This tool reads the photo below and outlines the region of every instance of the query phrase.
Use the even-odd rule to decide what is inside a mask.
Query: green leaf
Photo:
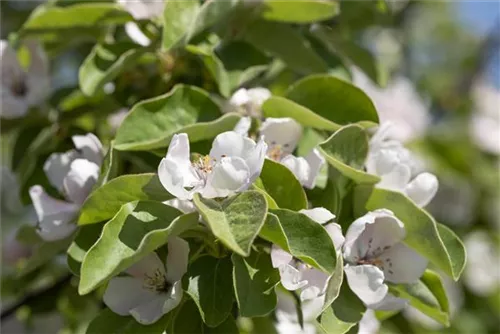
[[[111,221],[105,225],[98,241],[92,246],[83,259],[80,272],[79,293],[84,294],[89,293],[107,280],[129,267],[154,250],[167,243],[168,237],[178,235],[184,231],[198,224],[198,214],[192,213],[183,215],[176,209],[159,202],[145,201],[136,201],[124,205]]]
[[[211,0],[207,0],[200,8],[191,26],[186,40],[187,42],[197,34],[201,32],[215,24],[223,19],[239,4],[240,0],[231,0],[223,1]]]
[[[145,334],[159,334],[163,333],[171,320],[171,314],[166,314],[156,322],[150,325],[144,325],[140,324],[131,316],[121,316],[106,308],[99,313],[90,323],[86,331],[86,334],[134,334],[138,333]]]
[[[90,96],[97,94],[103,87],[107,83],[113,80],[124,70],[134,65],[139,57],[144,54],[146,49],[131,42],[119,42],[115,43],[99,44],[95,45],[91,52],[84,61],[79,70],[79,82],[81,90],[85,95]]]
[[[411,284],[389,285],[389,291],[397,297],[407,299],[411,305],[423,313],[440,323],[446,326],[450,326],[448,309],[442,309],[443,297],[446,299],[444,288],[440,280],[436,281],[434,277],[431,281],[428,276],[426,282],[419,280],[418,282]],[[437,299],[433,292],[435,291],[439,296],[440,300]],[[448,307],[447,299],[443,306]],[[430,287],[425,283],[430,283]]]
[[[118,176],[119,172],[119,152],[114,149],[114,142],[112,141],[109,146],[109,148],[101,166],[99,177],[95,185],[94,186],[94,190],[101,186],[110,181]]]
[[[240,117],[233,114],[227,114],[217,120],[221,113],[219,107],[209,96],[207,92],[197,87],[178,84],[169,93],[147,100],[140,102],[133,107],[117,131],[115,141],[115,149],[120,150],[148,150],[158,148],[167,147],[171,138],[175,133],[184,132],[188,134],[191,142],[212,138],[221,132],[232,130],[238,121]]]
[[[163,13],[164,23],[163,25],[162,50],[167,51],[175,46],[183,40],[200,8],[199,1],[193,0],[187,0],[183,1],[167,1],[165,4],[165,8]]]
[[[21,35],[37,33],[58,32],[71,30],[73,32],[78,32],[85,29],[93,29],[113,24],[123,24],[128,21],[132,20],[132,16],[120,6],[112,3],[83,3],[65,7],[45,6],[38,7],[25,22],[20,31]]]
[[[341,334],[346,333],[360,321],[366,308],[356,295],[352,292],[345,281],[341,286],[338,297],[331,305],[321,316],[318,326],[322,333],[331,334],[329,333]]]
[[[263,3],[263,8],[262,17],[267,20],[291,23],[311,23],[328,19],[338,14],[339,10],[339,4],[335,1],[324,1],[320,0],[298,1],[266,0]]]
[[[328,282],[325,294],[325,299],[322,310],[323,312],[327,310],[338,297],[340,293],[344,275],[344,267],[343,258],[342,254],[338,254],[335,270],[333,274],[330,278]]]
[[[296,71],[307,74],[327,71],[328,67],[321,57],[313,50],[306,39],[295,29],[289,25],[259,20],[254,22],[247,28],[245,38],[248,42],[254,45],[259,49],[263,50],[279,58],[291,68]]]
[[[260,176],[261,183],[257,183],[256,186],[262,189],[273,198],[275,202],[279,207],[296,211],[307,208],[307,198],[302,186],[293,173],[285,166],[269,159],[266,159],[263,166]]]
[[[405,225],[407,236],[404,242],[439,268],[456,280],[459,278],[464,268],[466,255],[464,247],[462,243],[453,232],[443,226],[439,227],[431,216],[426,212],[417,206],[409,199],[401,193],[388,190],[375,188],[366,205],[366,209],[371,211],[376,209],[383,208],[391,210]]]
[[[71,272],[76,276],[80,276],[81,263],[82,263],[85,256],[89,249],[96,243],[100,236],[104,226],[104,222],[100,224],[94,224],[83,226],[79,229],[77,234],[75,238],[69,247],[67,251],[67,260],[68,266]]]
[[[253,251],[249,257],[244,258],[236,254],[232,254],[233,270],[233,282],[235,293],[239,308],[239,314],[244,317],[255,317],[267,315],[275,309],[277,302],[277,297],[274,288],[280,281],[280,276],[278,270],[273,268],[270,256],[266,253]]]
[[[336,268],[336,252],[332,241],[324,227],[303,214],[285,209],[269,210],[266,221],[260,232],[259,236],[268,241],[272,242],[291,254],[291,255],[316,268],[330,274],[334,272]]]
[[[352,125],[345,126],[337,131],[329,138],[324,142],[319,145],[319,149],[327,161],[336,169],[345,176],[353,180],[357,183],[378,183],[380,180],[378,176],[367,173],[363,170],[369,149],[368,137],[365,131],[360,125]]]
[[[424,273],[420,279],[429,289],[433,294],[436,298],[439,304],[441,310],[449,314],[450,311],[448,299],[444,285],[440,276],[435,272],[431,270],[427,269]]]
[[[273,117],[278,118],[285,117],[289,117],[294,119],[305,127],[310,127],[322,130],[336,130],[341,127],[337,124],[332,122],[315,113],[309,109],[285,98],[273,96],[265,101],[262,107],[263,112],[265,117]]]
[[[79,225],[92,224],[106,220],[114,216],[120,209],[126,203],[137,200],[146,200],[165,201],[173,197],[165,190],[156,174],[149,173],[147,174],[136,174],[119,176],[93,191],[84,203],[80,211],[80,216],[78,222]]]
[[[207,327],[203,322],[196,304],[193,300],[188,300],[183,305],[175,317],[172,332],[167,332],[174,334],[185,334],[200,333],[209,334],[213,333],[228,334],[238,334],[239,332],[235,320],[231,315],[227,317],[224,322],[213,328]]]
[[[187,292],[195,302],[206,325],[213,327],[220,325],[229,315],[233,306],[232,271],[232,265],[229,257],[219,259],[207,256],[204,256],[199,258],[191,264],[186,275],[189,279],[189,283]]]
[[[299,81],[289,88],[286,97],[291,100],[311,110],[322,117],[336,124],[343,125],[359,122],[364,126],[372,126],[379,122],[377,111],[368,96],[360,89],[353,85],[335,77],[322,74],[324,75],[311,75]]]
[[[248,256],[253,242],[264,223],[267,211],[267,203],[263,195],[255,191],[249,191],[227,198],[221,202],[216,200],[203,198],[197,194],[194,197],[194,203],[204,220],[207,222],[215,236],[221,240],[226,246],[242,256]]]

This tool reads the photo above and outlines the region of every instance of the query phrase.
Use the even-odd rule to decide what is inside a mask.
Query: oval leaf
[[[145,334],[159,334],[163,333],[171,320],[171,313],[165,315],[152,325],[144,325],[140,324],[131,316],[121,316],[106,308],[99,313],[89,324],[87,329],[86,334],[134,334],[138,333]]]
[[[267,211],[267,202],[264,196],[260,193],[256,191],[248,191],[228,198],[221,202],[216,200],[202,198],[197,193],[194,197],[194,203],[205,221],[207,222],[215,236],[221,240],[226,246],[242,256],[248,256],[250,252],[250,248],[264,223]]]
[[[267,20],[294,23],[311,23],[328,19],[339,13],[339,3],[332,1],[315,0],[303,1],[264,0],[263,7],[262,17]]]
[[[179,42],[183,40],[200,8],[199,1],[195,0],[184,0],[182,1],[166,1],[163,16],[164,19],[162,41],[162,50],[167,51],[178,44]]]

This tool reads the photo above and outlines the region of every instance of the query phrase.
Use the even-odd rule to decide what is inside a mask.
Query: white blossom
[[[246,116],[249,116],[257,118],[262,118],[262,104],[271,96],[271,92],[267,89],[262,87],[258,87],[249,89],[241,88],[234,93],[231,97],[228,103],[224,109],[224,112],[238,112]]]
[[[260,135],[263,137],[268,147],[266,155],[269,159],[279,162],[288,168],[295,176],[303,186],[310,189],[314,188],[317,178],[321,169],[325,162],[324,159],[317,149],[314,149],[304,157],[297,157],[292,154],[296,147],[302,135],[302,126],[291,118],[266,118],[259,130]],[[234,130],[239,133],[247,135],[251,125],[251,121],[250,117],[243,117],[237,124]]]
[[[380,326],[380,321],[376,318],[375,311],[371,309],[367,309],[364,313],[362,318],[361,319],[358,324],[358,334],[376,334],[379,332]]]
[[[322,304],[306,303],[301,305],[301,307],[303,318],[303,329],[300,325],[294,298],[290,295],[278,290],[277,293],[277,304],[275,312],[276,317],[275,328],[278,334],[312,334],[316,333],[316,330],[314,322],[318,314],[321,310]]]
[[[183,292],[181,279],[187,271],[189,250],[189,243],[177,237],[170,237],[167,244],[168,252],[165,266],[156,253],[151,253],[130,267],[125,272],[129,276],[119,276],[111,279],[103,296],[104,303],[114,312],[123,316],[131,315],[141,324],[148,325],[157,321],[165,314],[177,307],[182,300]]]
[[[473,86],[473,96],[475,108],[471,116],[470,129],[470,134],[475,143],[483,150],[496,155],[500,155],[500,90],[490,84],[480,81]]]
[[[386,310],[399,309],[405,305],[405,301],[388,294],[388,286],[384,282],[399,283],[412,283],[418,280],[425,270],[427,265],[427,260],[402,243],[406,235],[404,225],[390,210],[380,209],[368,213],[354,221],[348,229],[343,247],[343,253],[346,264],[344,269],[349,287],[369,308]]]
[[[409,80],[403,77],[398,77],[389,82],[385,88],[381,88],[372,83],[369,78],[360,71],[354,68],[353,71],[353,83],[363,90],[370,98],[373,102],[379,114],[380,123],[384,123],[390,121],[396,125],[394,131],[395,139],[404,142],[420,137],[424,134],[431,121],[427,106],[420,97]]]
[[[276,245],[273,245],[271,252],[272,266],[279,269],[281,282],[284,288],[288,290],[293,291],[300,289],[300,297],[302,304],[307,306],[311,311],[315,310],[317,316],[321,310],[324,303],[324,299],[329,276],[325,273],[308,265],[297,259],[293,258],[293,256]],[[331,212],[324,208],[315,208],[308,210],[298,211],[307,216],[312,220],[319,224],[323,225],[330,236],[336,249],[339,251],[344,241],[339,224],[331,222],[335,217]]]
[[[29,53],[30,59],[29,67],[25,68],[19,63],[16,51],[4,40],[0,40],[1,67],[1,103],[0,116],[3,118],[17,118],[26,115],[30,107],[38,105],[47,97],[50,87],[50,82],[48,65],[48,61],[44,52],[39,43],[33,40],[27,40],[24,46]]]
[[[47,194],[41,186],[37,185],[30,188],[29,193],[36,211],[39,223],[39,234],[45,241],[52,241],[62,239],[70,235],[77,228],[73,222],[81,206],[91,191],[98,178],[100,166],[103,159],[102,145],[96,136],[90,133],[86,135],[74,135],[72,139],[76,149],[61,153],[53,153],[44,164],[44,170],[51,185],[64,195],[66,200],[56,199]]]
[[[418,206],[423,207],[427,205],[435,195],[438,189],[438,181],[435,175],[426,172],[415,175],[417,161],[407,149],[398,141],[390,138],[390,132],[393,128],[392,123],[383,123],[371,139],[369,154],[365,165],[368,173],[379,176],[381,180],[376,186],[379,188],[398,191],[406,195],[415,202]]]
[[[220,134],[215,138],[209,155],[201,158],[193,164],[190,160],[190,151],[188,135],[184,133],[174,135],[169,146],[166,157],[162,159],[158,168],[159,179],[166,190],[179,199],[183,200],[192,199],[194,193],[200,193],[204,198],[226,197],[245,190],[251,185],[260,174],[264,162],[267,146],[262,139],[257,143],[250,139],[231,130]]]
[[[162,16],[165,6],[166,0],[118,0],[117,2],[137,20],[150,19]]]

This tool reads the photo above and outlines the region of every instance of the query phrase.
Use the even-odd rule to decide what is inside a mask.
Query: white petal
[[[290,154],[283,158],[280,162],[290,170],[294,175],[300,183],[302,185],[308,182],[308,179],[311,172],[310,167],[306,160],[302,157],[296,157]]]
[[[29,193],[36,211],[39,222],[40,229],[39,234],[44,240],[51,241],[62,239],[68,236],[76,229],[76,225],[70,223],[76,217],[79,207],[78,205],[52,198],[45,192],[41,186],[34,186],[30,188]]]
[[[235,126],[233,131],[244,136],[248,136],[248,131],[250,130],[251,126],[251,118],[249,117],[242,117]]]
[[[103,301],[113,312],[123,316],[128,316],[130,311],[135,307],[150,300],[156,296],[157,294],[149,290],[143,288],[143,280],[130,277],[113,277],[110,281],[103,296]]]
[[[34,39],[30,39],[25,42],[30,54],[30,65],[27,71],[26,83],[27,87],[27,91],[26,98],[30,106],[35,106],[45,99],[50,91],[50,81],[48,61],[47,55],[38,41]]]
[[[342,233],[341,226],[338,224],[334,223],[330,223],[325,226],[324,226],[332,241],[337,252],[337,253],[340,252],[345,240],[345,239]]]
[[[372,309],[367,309],[364,314],[359,323],[358,324],[359,328],[358,329],[358,334],[377,334],[379,331],[380,325],[380,321],[376,318],[375,313]]]
[[[260,132],[263,136],[270,149],[275,145],[279,145],[284,152],[289,153],[294,151],[302,135],[302,126],[293,119],[291,118],[267,118],[260,127]]]
[[[383,189],[398,191],[403,191],[410,180],[411,176],[411,170],[409,166],[403,164],[399,164],[394,167],[391,172],[378,176],[380,176],[381,180],[376,186],[377,187]]]
[[[333,214],[328,210],[322,207],[316,207],[318,208],[308,209],[303,209],[299,211],[301,213],[307,216],[314,221],[320,224],[324,224],[334,219],[335,215]]]
[[[238,157],[224,157],[214,166],[212,171],[208,177],[206,186],[201,193],[204,198],[226,197],[233,194],[238,191],[245,190],[250,185],[249,172],[248,168],[244,160]]]
[[[347,264],[344,269],[349,287],[365,304],[373,304],[382,300],[386,295],[388,291],[388,287],[384,283],[384,274],[380,269],[372,265],[358,265],[352,266]]]
[[[383,261],[384,268],[383,269],[386,280],[393,283],[413,283],[421,277],[427,267],[428,261],[423,257],[407,246],[402,243],[398,243],[382,253],[379,258]]]
[[[406,186],[405,191],[408,197],[412,199],[418,207],[425,207],[432,199],[435,195],[438,189],[438,181],[435,175],[428,173],[421,173],[413,180]]]
[[[308,284],[308,280],[302,280],[300,271],[294,267],[290,265],[286,264],[279,267],[279,271],[282,285],[286,289],[292,291],[296,290],[305,286]]]
[[[26,80],[24,72],[17,59],[17,55],[15,50],[9,46],[8,42],[4,40],[0,40],[1,70],[1,96],[0,115],[4,118],[16,118],[24,116],[28,110],[28,101],[25,96],[18,96],[13,93],[13,87],[21,83],[26,85]]]
[[[117,0],[134,18],[138,20],[145,19],[150,19],[161,16],[163,12],[165,4],[165,1],[145,0]]]
[[[136,23],[132,22],[127,22],[125,25],[125,30],[128,36],[136,43],[143,46],[149,46],[151,42],[149,38],[142,32]]]
[[[253,183],[259,176],[262,170],[266,155],[267,149],[267,145],[261,136],[255,147],[252,151],[248,152],[244,158],[247,165],[249,169],[250,177],[250,183]]]
[[[301,293],[301,298],[303,297],[306,299],[312,299],[318,297],[320,294],[324,294],[329,278],[327,274],[314,268],[310,268],[304,265],[304,268],[300,268],[301,274],[301,279],[308,281],[307,288],[315,288],[310,290],[303,295]]]
[[[260,87],[257,87],[246,90],[249,97],[253,104],[260,107],[267,99],[271,97],[271,92],[266,88]]]
[[[76,159],[71,164],[69,171],[64,179],[64,190],[67,198],[71,200],[74,203],[82,205],[90,193],[98,178],[100,169],[98,165],[85,159]]]
[[[406,234],[404,225],[391,211],[384,209],[380,209],[368,213],[354,221],[347,230],[344,246],[344,256],[347,261],[353,263],[368,256],[372,257],[376,256],[404,239]]]
[[[167,244],[168,249],[168,253],[166,261],[166,266],[167,270],[166,277],[168,282],[172,283],[181,280],[183,276],[187,271],[188,264],[189,250],[189,244],[184,240],[180,238],[176,237],[170,237]]]
[[[242,106],[249,102],[250,98],[246,89],[244,88],[240,88],[232,95],[229,101],[232,105],[237,106]]]
[[[72,137],[73,142],[78,151],[80,151],[83,158],[95,163],[99,166],[101,166],[103,159],[103,150],[102,145],[99,139],[92,133],[89,133],[85,135],[76,135]]]
[[[325,159],[322,156],[317,149],[313,149],[305,158],[305,159],[309,166],[309,173],[306,180],[303,184],[306,188],[313,189],[316,183],[317,176],[318,176],[322,167],[325,163]]]
[[[49,157],[45,162],[43,168],[46,175],[51,185],[57,189],[61,192],[63,191],[63,183],[64,179],[70,170],[71,164],[73,161],[79,157],[79,153],[75,150],[71,150],[64,153],[52,153]]]
[[[10,91],[2,91],[1,100],[2,102],[0,106],[1,107],[0,112],[0,116],[5,119],[11,119],[23,117],[27,114],[29,107],[28,102],[25,98],[21,99],[14,96],[12,94]]]
[[[234,131],[227,131],[216,136],[215,138],[209,155],[217,161],[221,160],[224,157],[239,157],[245,159],[254,151],[256,144],[253,140]]]
[[[180,303],[182,299],[183,294],[182,283],[181,281],[176,281],[173,285],[170,291],[168,292],[167,297],[162,308],[164,314],[168,313],[168,312],[177,307]]]
[[[397,297],[396,297],[390,293],[387,293],[387,294],[380,302],[372,304],[368,304],[367,306],[369,309],[385,311],[398,311],[404,308],[405,308],[408,303],[408,300]]]
[[[188,213],[195,212],[197,211],[192,201],[188,200],[182,200],[176,198],[162,202],[165,204],[172,207],[177,209],[183,213]]]
[[[166,275],[165,266],[161,260],[155,252],[152,252],[131,266],[125,272],[138,279],[142,279],[147,276],[154,277],[155,272],[159,272],[164,275]]]
[[[165,313],[163,311],[163,306],[166,301],[167,295],[163,293],[155,295],[152,299],[138,305],[130,310],[130,314],[141,324],[145,325],[149,325],[154,323],[160,319]]]
[[[302,291],[300,296],[303,316],[304,322],[313,322],[321,313],[325,300],[325,293],[319,296],[314,298],[307,298],[315,294],[314,289],[307,288]],[[309,293],[305,290],[312,291]],[[306,326],[306,324],[303,325]]]
[[[187,134],[183,133],[173,136],[168,149],[166,157],[161,161],[158,170],[158,174],[160,181],[167,191],[176,197],[182,200],[192,199],[193,189],[187,190],[185,188],[193,188],[200,184],[201,181],[193,169],[190,159],[190,153],[189,140]]]
[[[273,267],[276,268],[280,267],[282,265],[286,265],[290,263],[292,261],[293,257],[290,253],[287,252],[278,246],[274,244],[273,244],[271,249],[271,253],[270,254]]]

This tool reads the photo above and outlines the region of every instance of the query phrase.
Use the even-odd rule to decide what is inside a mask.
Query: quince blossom
[[[130,267],[125,272],[129,276],[119,276],[111,279],[103,296],[104,303],[114,312],[123,316],[131,315],[141,324],[148,325],[157,321],[165,314],[177,307],[182,300],[183,292],[181,279],[187,271],[188,266],[189,244],[181,238],[175,237],[170,237],[167,244],[168,252],[165,266],[156,253],[152,253]]]
[[[264,161],[267,144],[261,139],[257,144],[251,139],[233,131],[229,131],[220,134],[215,138],[209,155],[201,158],[193,164],[190,160],[190,151],[188,135],[184,133],[174,135],[169,146],[166,157],[162,159],[158,168],[159,178],[165,189],[180,200],[191,200],[195,192],[199,193],[205,198],[226,197],[245,190],[251,185],[260,174]]]
[[[365,165],[368,173],[379,176],[381,180],[375,187],[402,192],[411,199],[420,207],[426,206],[436,194],[438,187],[438,181],[435,175],[426,172],[418,174],[412,179],[416,163],[410,152],[399,141],[390,139],[389,140],[392,123],[383,123],[371,139],[370,142],[370,151]]]
[[[261,108],[263,103],[270,97],[271,97],[271,93],[268,89],[259,87],[249,89],[241,88],[233,94],[228,102],[228,105],[224,108],[224,112],[233,112],[235,111],[247,116],[258,118],[262,118],[262,112]]]
[[[2,40],[0,42],[1,66],[1,71],[2,75],[1,82],[1,102],[0,116],[3,118],[16,118],[24,116],[28,111],[29,107],[39,104],[47,96],[50,85],[48,61],[44,52],[39,43],[33,40],[27,41],[25,45],[30,55],[30,63],[28,68],[23,68],[18,60],[16,51],[8,45],[8,41]]]
[[[118,0],[118,3],[137,20],[145,20],[160,17],[163,13],[166,1],[160,0]],[[149,38],[144,34],[135,22],[127,22],[125,25],[125,30],[128,36],[135,42],[143,46],[149,46],[151,42]]]
[[[395,297],[388,292],[387,282],[398,284],[412,283],[418,280],[427,267],[427,260],[402,243],[406,235],[404,225],[390,210],[380,209],[368,213],[354,221],[348,229],[343,247],[343,253],[346,264],[344,269],[349,287],[369,308],[374,309],[392,310],[401,308],[406,304],[405,300]]]
[[[53,153],[44,164],[44,170],[51,185],[64,195],[66,201],[53,198],[45,192],[43,188],[39,185],[32,186],[29,191],[39,222],[39,234],[45,241],[52,241],[62,239],[68,236],[77,228],[72,222],[78,214],[79,209],[91,191],[98,178],[100,166],[103,159],[102,144],[96,136],[90,133],[85,135],[74,135],[72,139],[76,149],[61,153]]]

